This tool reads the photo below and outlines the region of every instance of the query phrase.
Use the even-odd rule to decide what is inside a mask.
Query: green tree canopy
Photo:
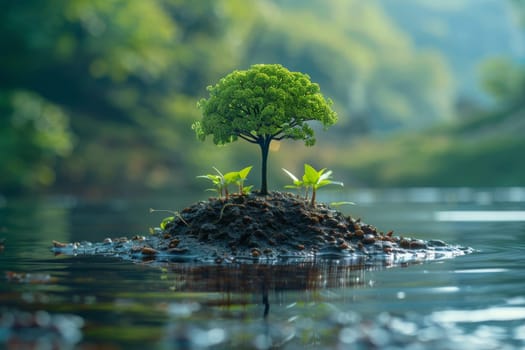
[[[319,121],[326,127],[334,124],[337,120],[336,114],[331,108],[331,100],[324,98],[320,91],[319,85],[311,82],[308,75],[298,72],[292,72],[278,64],[257,64],[246,70],[232,72],[220,80],[216,85],[208,87],[210,94],[209,99],[201,99],[198,105],[203,114],[203,120],[192,124],[199,140],[203,140],[209,135],[213,135],[213,143],[218,144],[225,144],[235,141],[239,138],[258,145],[261,149],[262,163],[261,194],[267,194],[267,159],[270,143],[274,140],[290,139],[297,140],[303,140],[308,147],[315,143],[314,131],[307,121]]]

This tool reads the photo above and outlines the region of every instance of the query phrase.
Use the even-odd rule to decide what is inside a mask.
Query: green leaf
[[[173,216],[172,216],[164,218],[161,222],[160,225],[159,225],[162,230],[165,230],[167,224],[173,221],[176,218]]]
[[[314,185],[314,188],[317,189],[323,187],[332,183],[332,181],[328,180],[323,180],[321,181],[320,181]]]
[[[220,177],[223,177],[223,175],[215,166],[211,167],[217,172]]]
[[[245,180],[250,172],[253,166],[248,166],[238,172],[241,180]]]
[[[222,187],[223,180],[222,179],[220,176],[212,174],[209,174],[205,175],[197,176],[197,178],[202,178],[210,180],[216,187]]]
[[[329,170],[324,173],[323,173],[326,169],[326,168],[319,171],[319,176],[320,174],[318,181],[319,182],[323,181],[330,178],[332,174],[332,172],[333,171]]]
[[[236,183],[240,178],[239,172],[229,172],[225,174],[223,178],[224,182],[225,185]]]
[[[282,168],[283,171],[291,178],[292,178],[292,179],[294,183],[299,182],[301,181],[292,173],[286,169]]]
[[[342,201],[338,202],[332,202],[331,201],[330,206],[339,207],[337,206],[348,205],[355,205],[355,203],[350,201]]]
[[[251,193],[253,186],[254,185],[251,185],[243,187],[243,194],[246,194],[244,195]]]
[[[297,189],[302,187],[303,186],[293,185],[285,185],[284,188],[293,189]]]
[[[303,182],[307,185],[313,186],[314,185],[318,182],[320,175],[320,173],[316,171],[313,167],[308,164],[304,164],[304,169]],[[322,168],[321,172],[325,170],[323,169]]]

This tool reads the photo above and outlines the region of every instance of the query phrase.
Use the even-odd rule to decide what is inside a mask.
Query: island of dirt
[[[98,243],[85,242],[71,243],[54,242],[53,249],[56,254],[92,255],[107,255],[141,261],[177,262],[186,261],[209,263],[247,262],[299,262],[320,259],[358,259],[391,264],[448,258],[469,253],[471,249],[450,245],[440,240],[423,240],[394,235],[392,231],[384,232],[369,224],[345,215],[323,203],[312,204],[303,198],[290,193],[274,192],[267,195],[232,195],[227,198],[213,198],[198,202],[182,210],[149,235],[108,239]]]

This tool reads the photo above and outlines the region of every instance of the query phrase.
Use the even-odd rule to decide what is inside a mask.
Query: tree
[[[209,135],[213,135],[213,142],[218,145],[232,142],[240,138],[251,143],[259,145],[262,157],[261,194],[267,194],[267,160],[270,143],[274,140],[292,139],[297,140],[303,140],[308,147],[315,143],[314,131],[307,122],[312,121],[320,121],[325,128],[333,124],[338,120],[336,114],[331,108],[332,101],[324,98],[320,91],[319,85],[311,82],[308,75],[298,72],[292,72],[278,64],[258,64],[251,66],[249,70],[235,71],[222,78],[216,85],[207,87],[211,97],[207,99],[201,99],[198,104],[203,114],[202,120],[194,123],[192,127],[195,131],[198,138],[202,141]]]

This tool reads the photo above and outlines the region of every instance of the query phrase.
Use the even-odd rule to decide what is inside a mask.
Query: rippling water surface
[[[16,349],[22,347],[72,349],[127,349],[131,348],[172,349],[272,348],[411,349],[525,349],[525,188],[473,190],[467,189],[429,189],[366,191],[327,194],[320,200],[331,201],[351,200],[358,204],[343,210],[384,231],[393,229],[396,234],[425,239],[440,239],[450,243],[475,248],[475,253],[451,259],[392,268],[332,263],[270,266],[258,264],[205,266],[178,264],[156,266],[132,263],[109,257],[85,257],[55,256],[50,252],[51,240],[65,241],[100,240],[109,237],[144,235],[163,218],[162,214],[149,214],[150,207],[180,210],[194,199],[181,199],[177,202],[163,199],[114,200],[106,203],[96,203],[67,198],[0,200],[0,347]]]

